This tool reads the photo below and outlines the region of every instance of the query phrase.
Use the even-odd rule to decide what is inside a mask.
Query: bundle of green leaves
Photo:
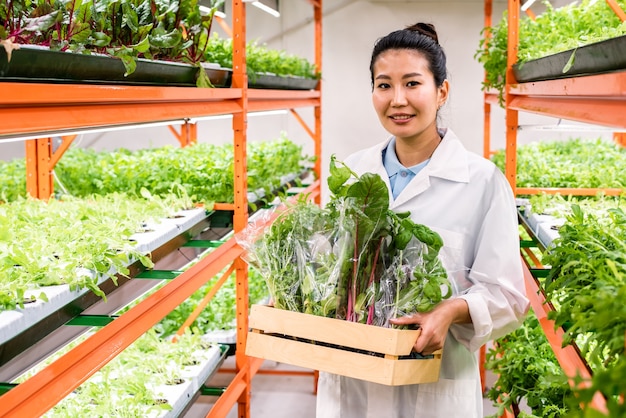
[[[487,393],[487,397],[498,407],[498,412],[491,417],[501,417],[505,409],[512,411],[523,402],[531,409],[533,416],[547,418],[556,418],[564,416],[569,408],[566,400],[571,394],[567,378],[561,368],[552,350],[534,313],[530,311],[522,326],[516,330],[495,341],[493,347],[487,351],[485,367],[496,375],[497,379]]]
[[[626,149],[613,142],[605,141],[600,138],[592,140],[586,140],[579,138],[571,138],[563,141],[538,141],[517,147],[517,166],[516,181],[518,187],[545,187],[598,188],[623,188],[626,192],[626,180],[622,175],[626,170]],[[492,156],[492,160],[504,173],[505,167],[505,150],[499,150]]]
[[[583,0],[579,2],[573,2],[563,7],[553,8],[548,1],[542,1],[547,9],[533,20],[528,17],[521,17],[519,23],[519,43],[517,59],[520,64],[535,59],[626,34],[626,26],[609,6],[606,1],[594,0]],[[483,83],[483,89],[487,90],[492,88],[498,90],[502,99],[505,80],[508,32],[507,10],[500,21],[494,26],[483,29],[479,47],[474,56],[484,67],[487,77]],[[626,0],[616,0],[619,7],[626,10]]]
[[[287,207],[266,230],[242,235],[240,242],[247,250],[248,262],[261,273],[266,280],[275,307],[363,323],[388,326],[387,320],[397,315],[428,311],[442,300],[451,296],[451,287],[447,279],[447,274],[438,257],[438,253],[443,243],[439,235],[427,227],[413,222],[409,213],[395,213],[389,209],[389,198],[387,186],[377,174],[367,173],[359,176],[342,163],[338,164],[334,156],[331,158],[328,182],[332,197],[324,209],[304,198]]]

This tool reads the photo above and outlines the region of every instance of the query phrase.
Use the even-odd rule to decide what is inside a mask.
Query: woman
[[[453,297],[441,303],[430,312],[394,319],[394,324],[418,324],[422,331],[414,346],[416,352],[427,354],[444,348],[439,382],[392,387],[324,373],[319,374],[317,417],[401,418],[424,417],[449,418],[482,418],[482,393],[476,351],[489,340],[500,337],[519,326],[529,306],[525,297],[514,196],[503,174],[490,161],[467,151],[452,131],[437,126],[437,110],[448,100],[449,88],[446,72],[446,57],[438,41],[435,29],[431,24],[419,23],[403,30],[395,31],[377,41],[373,50],[370,67],[373,92],[373,105],[383,126],[391,135],[387,141],[349,156],[344,162],[358,174],[368,172],[379,173],[388,182],[392,209],[399,212],[410,211],[413,221],[426,225],[440,234],[444,242],[440,255],[449,276],[454,292]]]

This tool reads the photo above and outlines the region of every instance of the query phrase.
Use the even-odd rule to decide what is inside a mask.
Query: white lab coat
[[[453,132],[448,129],[429,162],[394,200],[390,190],[391,209],[400,212],[410,211],[412,220],[428,226],[440,234],[444,243],[440,256],[452,283],[455,297],[464,298],[468,303],[472,324],[456,324],[451,326],[444,347],[439,382],[417,385],[387,386],[320,372],[317,401],[317,418],[455,418],[482,418],[482,393],[476,351],[486,342],[504,335],[519,326],[529,307],[524,288],[515,202],[509,185],[501,171],[490,161],[467,151]],[[382,152],[388,141],[355,153],[344,162],[359,175],[368,172],[377,173],[390,185],[382,160]]]

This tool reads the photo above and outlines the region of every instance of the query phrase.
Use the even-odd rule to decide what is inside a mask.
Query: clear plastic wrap
[[[431,310],[440,301],[451,296],[452,288],[438,255],[439,250],[443,244],[440,236],[426,226],[417,224],[410,220],[409,213],[395,213],[389,209],[388,192],[386,185],[378,175],[367,173],[351,183],[345,184],[355,174],[331,164],[331,174],[336,177],[329,180],[334,195],[326,207],[322,208],[304,199],[289,205],[268,225],[272,211],[238,234],[237,240],[246,251],[245,260],[265,278],[274,306],[278,308],[388,327],[388,320],[393,317]]]

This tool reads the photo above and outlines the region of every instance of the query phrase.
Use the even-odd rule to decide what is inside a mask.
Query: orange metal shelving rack
[[[505,91],[506,133],[505,159],[506,163],[505,174],[516,196],[543,193],[557,193],[573,195],[594,195],[601,191],[608,195],[619,195],[624,193],[623,189],[546,188],[516,187],[517,163],[516,158],[517,150],[518,112],[528,112],[582,122],[612,127],[621,130],[626,129],[626,71],[553,80],[522,83],[516,81],[513,71],[513,66],[517,61],[519,37],[520,0],[508,0],[508,41]],[[591,373],[586,363],[574,346],[562,346],[562,330],[555,329],[554,321],[547,319],[547,313],[554,308],[546,302],[538,281],[530,270],[544,268],[528,248],[524,248],[523,253],[525,282],[528,296],[531,300],[531,305],[561,366],[566,374],[572,381],[577,374],[583,377],[590,377]],[[499,105],[497,92],[489,91],[484,94],[485,125],[483,153],[485,158],[489,158],[492,153],[490,146],[490,121],[491,105]],[[492,0],[485,0],[485,26],[491,26]],[[601,411],[605,411],[605,401],[600,395],[596,395],[591,406]],[[613,0],[606,0],[622,21],[626,20],[626,15]],[[623,133],[614,136],[617,143],[625,144]],[[506,411],[505,416],[511,416],[510,412]]]
[[[26,137],[27,161],[27,180],[29,193],[34,197],[49,198],[52,193],[51,170],[70,144],[76,132],[158,122],[184,123],[180,133],[172,130],[183,146],[195,140],[195,125],[188,122],[194,118],[213,115],[232,114],[233,118],[235,171],[233,204],[217,204],[216,209],[233,211],[234,233],[247,226],[248,216],[246,165],[247,112],[288,108],[314,140],[317,159],[314,168],[317,180],[304,191],[319,203],[321,166],[321,83],[313,91],[248,90],[245,60],[246,30],[245,3],[241,0],[232,0],[233,79],[231,88],[215,89],[105,85],[2,83],[3,94],[0,98],[0,142],[9,138]],[[232,238],[213,251],[201,261],[94,334],[84,342],[23,383],[18,385],[0,397],[0,417],[36,417],[43,414],[122,351],[209,280],[227,267],[236,271],[237,313],[236,376],[211,410],[208,416],[223,417],[238,403],[238,417],[250,417],[250,381],[263,362],[244,355],[248,320],[247,266],[240,257],[243,251]],[[308,0],[313,9],[315,38],[315,65],[321,72],[322,0]],[[304,107],[313,108],[315,120],[314,128],[307,127],[295,109]],[[50,137],[62,135],[63,145],[53,153]]]

